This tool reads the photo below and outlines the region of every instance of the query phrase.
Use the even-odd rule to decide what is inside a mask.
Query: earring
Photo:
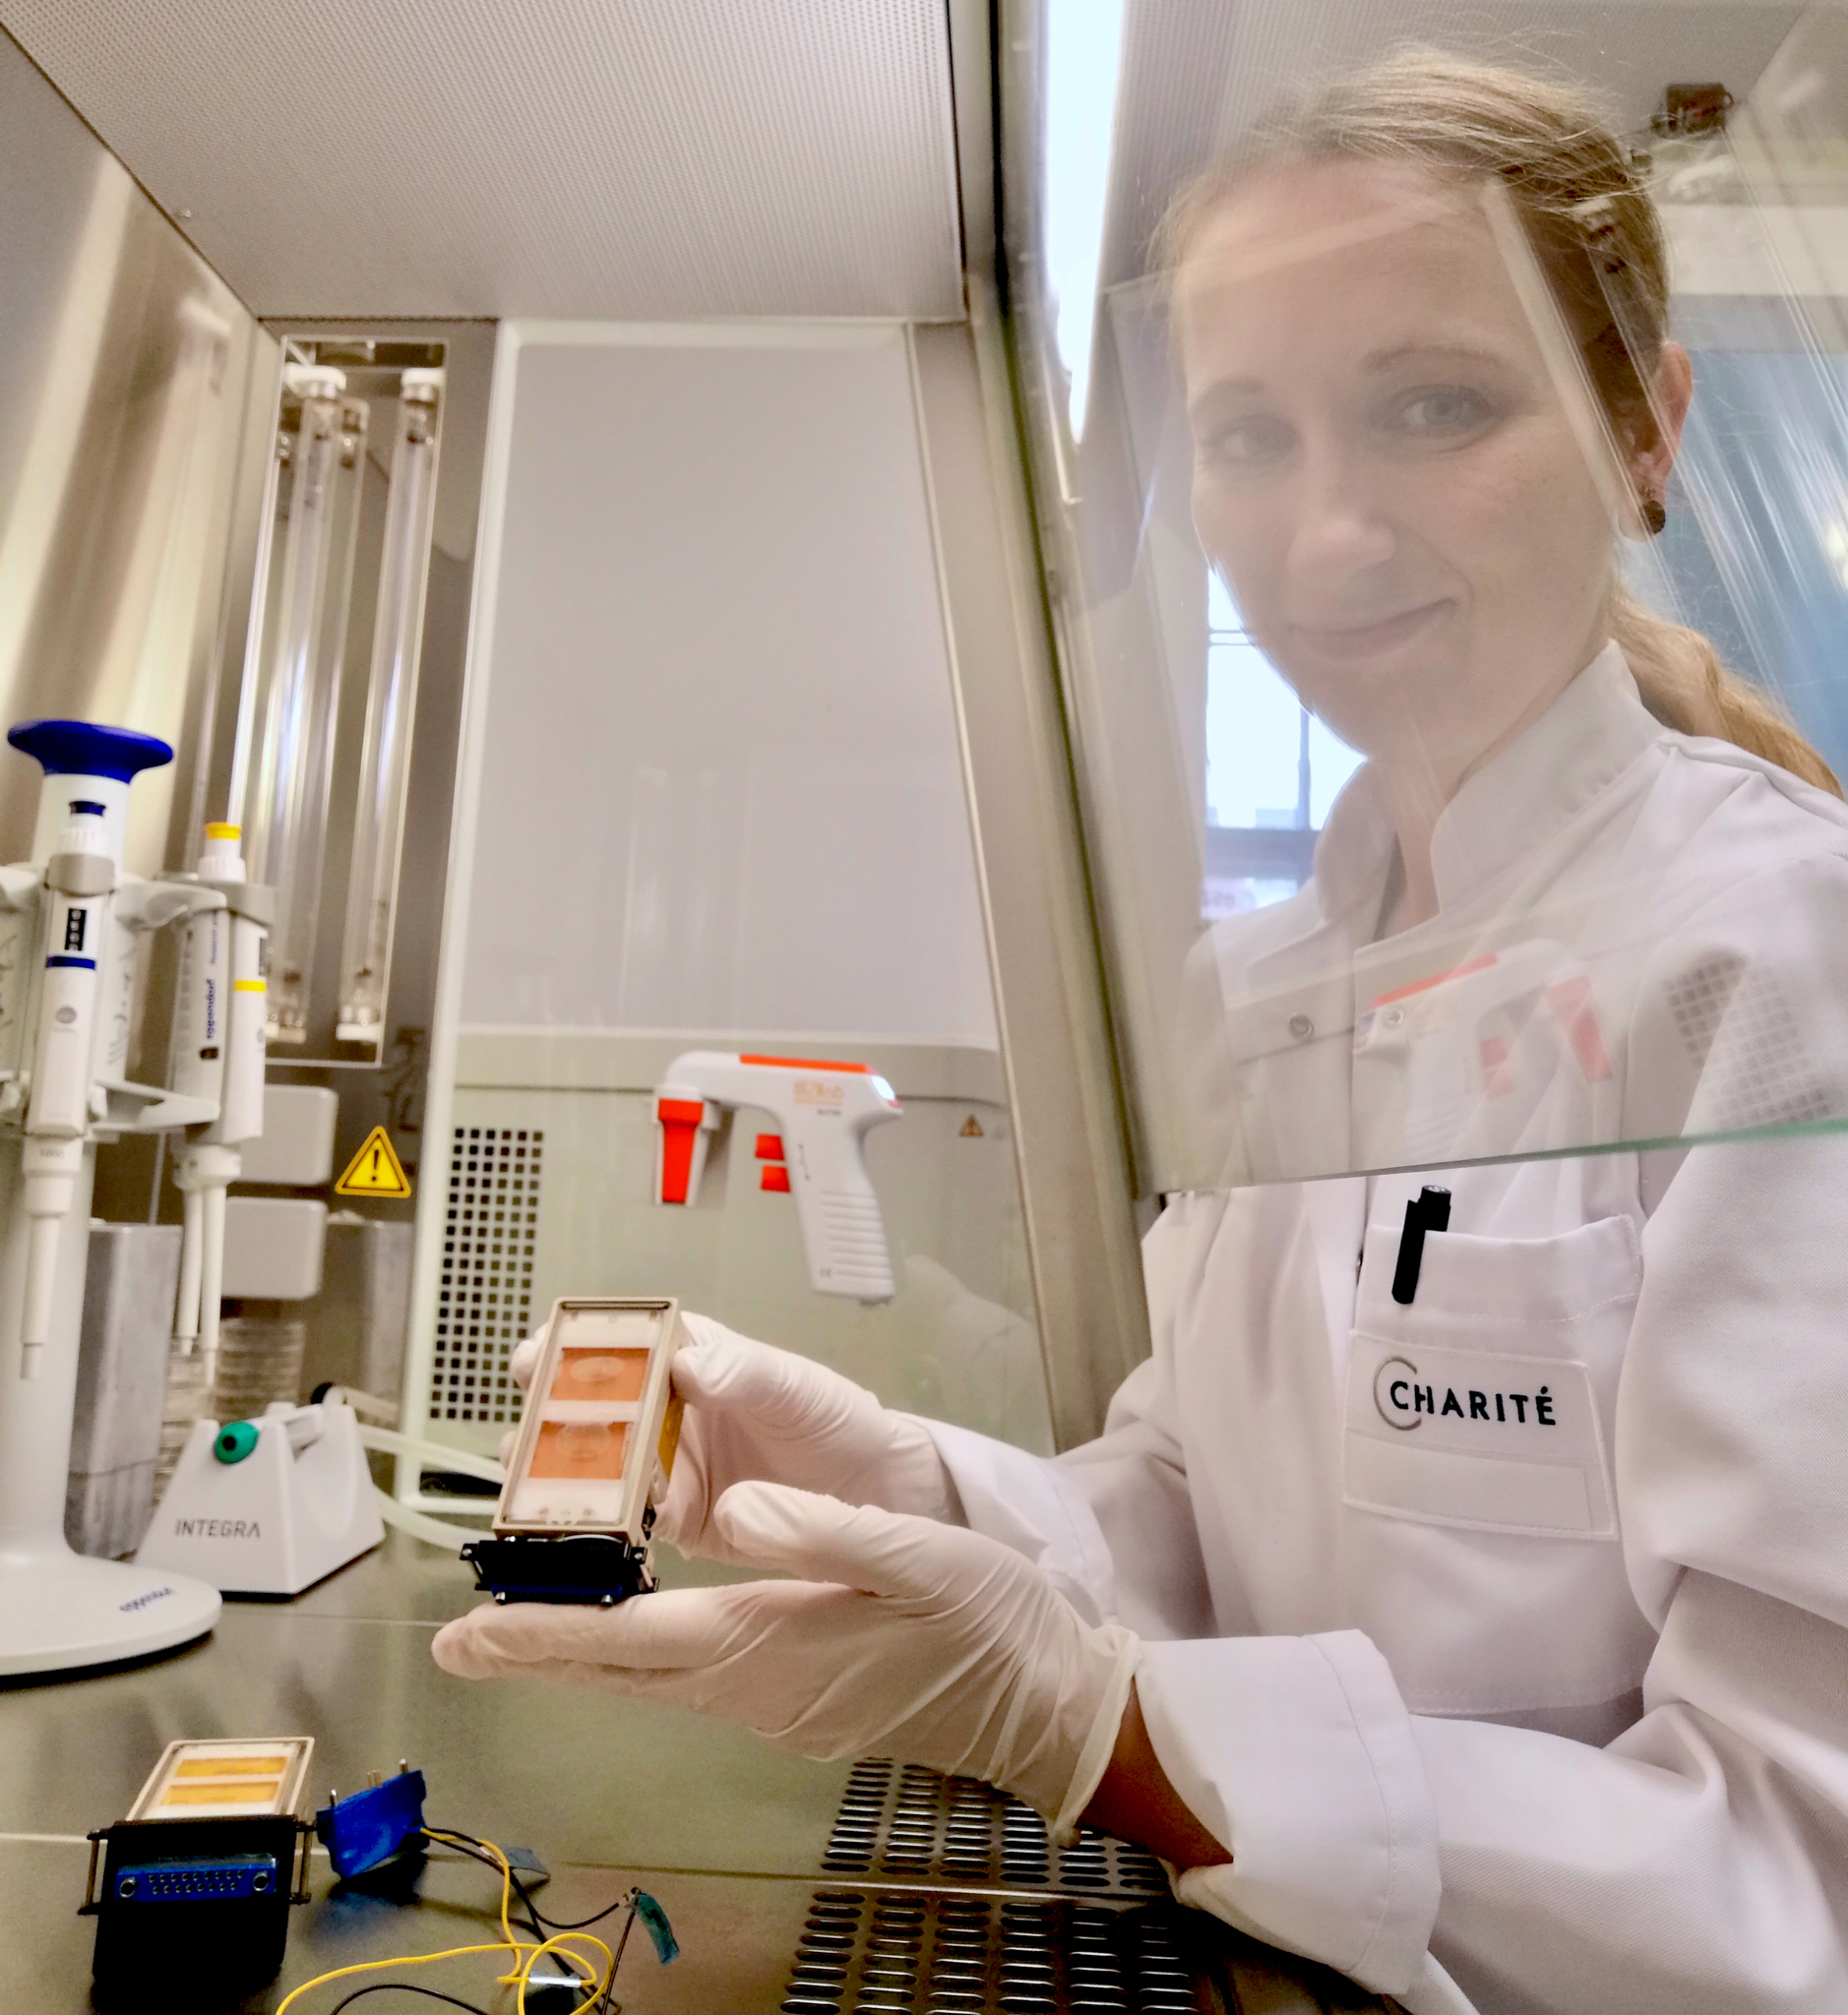
[[[1647,534],[1652,538],[1660,535],[1664,529],[1667,521],[1667,515],[1664,502],[1659,495],[1649,494],[1640,501],[1640,516]]]

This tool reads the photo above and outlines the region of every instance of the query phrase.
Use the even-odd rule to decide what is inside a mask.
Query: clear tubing
[[[270,1001],[270,1040],[298,1043],[306,1040],[347,607],[350,594],[367,408],[338,396],[338,372],[302,372],[303,398],[262,744],[253,778],[245,843],[258,879],[278,890]]]
[[[452,1445],[409,1435],[361,1420],[358,1430],[359,1438],[368,1448],[491,1483],[505,1483],[505,1470],[498,1461]]]
[[[407,789],[434,495],[441,372],[406,371],[401,385],[390,486],[342,947],[338,1037],[342,1041],[382,1045]]]
[[[357,1428],[361,1443],[369,1449],[497,1483],[504,1482],[504,1473],[498,1463],[451,1446],[397,1433],[362,1420]],[[389,1524],[431,1545],[453,1548],[472,1535],[470,1527],[449,1525],[399,1501],[387,1492],[374,1490],[381,1517]],[[491,1508],[483,1501],[478,1515],[483,1515]]]
[[[388,1494],[374,1487],[374,1498],[381,1517],[384,1522],[427,1544],[449,1550],[456,1550],[459,1542],[474,1536],[469,1528],[452,1527],[400,1502]]]

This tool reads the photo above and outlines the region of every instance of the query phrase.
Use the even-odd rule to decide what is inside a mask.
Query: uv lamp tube
[[[442,371],[411,369],[400,378],[398,428],[394,449],[344,928],[337,1039],[382,1045],[400,865],[434,502]]]
[[[368,407],[344,397],[345,375],[327,366],[292,367],[285,377],[302,398],[276,638],[251,818],[253,857],[266,884],[277,889],[277,979],[270,998],[272,1039],[298,1043],[306,1040],[314,946],[318,930],[340,678],[358,524],[358,470],[363,462]]]

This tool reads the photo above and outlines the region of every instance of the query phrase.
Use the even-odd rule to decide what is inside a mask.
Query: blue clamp
[[[637,1890],[634,1908],[654,1945],[659,1963],[665,1966],[677,1957],[680,1949],[666,1914],[657,1900],[647,1893]]]
[[[405,1770],[380,1784],[332,1801],[315,1813],[315,1834],[328,1849],[335,1873],[343,1880],[364,1872],[391,1858],[413,1837],[422,1835],[426,1783],[421,1770]]]
[[[93,776],[129,783],[142,770],[166,764],[172,761],[172,747],[155,737],[127,729],[73,720],[42,719],[19,723],[8,731],[7,740],[12,746],[39,762],[46,776],[67,775]]]

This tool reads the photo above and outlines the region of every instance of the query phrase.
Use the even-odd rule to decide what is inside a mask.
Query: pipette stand
[[[59,1671],[137,1658],[188,1642],[211,1630],[220,1610],[218,1591],[201,1581],[76,1554],[68,1547],[63,1528],[76,1384],[93,1149],[86,1154],[69,1235],[62,1242],[54,1292],[52,1332],[36,1378],[20,1376],[22,1300],[28,1228],[21,1199],[20,1142],[0,1138],[0,1308],[8,1313],[5,1347],[0,1348],[0,1676]]]
[[[154,884],[121,871],[130,786],[137,771],[170,761],[171,750],[153,738],[79,722],[40,721],[13,729],[8,738],[45,768],[31,862],[0,868],[0,1676],[69,1671],[138,1658],[194,1640],[211,1629],[221,1609],[217,1590],[190,1577],[74,1554],[63,1535],[96,1142],[115,1133],[209,1123],[217,1107],[125,1079],[134,937],[224,900],[219,894]]]

